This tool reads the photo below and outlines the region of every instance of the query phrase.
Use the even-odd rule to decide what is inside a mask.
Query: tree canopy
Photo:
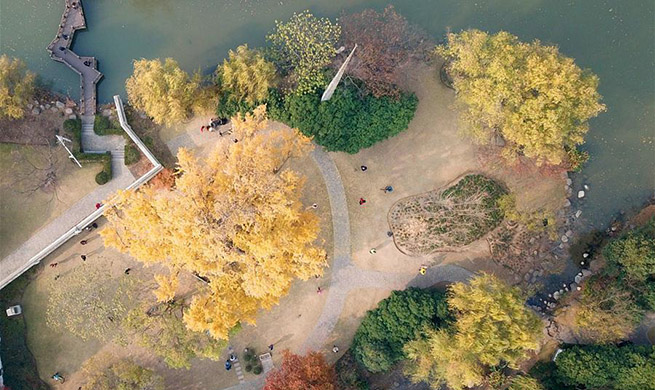
[[[120,191],[104,213],[110,223],[102,232],[106,245],[116,248],[147,264],[161,264],[170,269],[170,276],[160,276],[160,300],[170,300],[178,272],[194,273],[210,281],[195,293],[184,318],[189,328],[196,331],[209,331],[214,337],[226,339],[229,330],[240,322],[253,323],[258,309],[272,307],[286,293],[295,278],[305,279],[322,274],[326,261],[325,252],[313,244],[319,233],[318,217],[303,206],[300,200],[303,180],[298,174],[283,166],[290,157],[305,155],[311,148],[309,139],[292,130],[262,130],[267,126],[263,106],[250,115],[233,119],[234,135],[238,141],[224,148],[218,146],[207,158],[200,160],[189,150],[182,148],[178,154],[178,177],[172,190],[145,187],[138,191]]]
[[[341,30],[339,24],[333,24],[328,18],[317,18],[308,11],[304,11],[300,13],[296,13],[286,22],[276,21],[276,30],[267,36],[273,47],[275,61],[282,70],[289,73],[291,82],[295,87],[295,93],[300,94],[309,93],[327,85],[327,80],[324,74],[324,69],[332,60],[336,54],[336,44],[340,38]]]
[[[610,241],[603,250],[603,254],[609,265],[621,274],[620,276],[625,277],[628,283],[643,283],[650,279],[655,279],[655,219],[644,227],[630,231],[621,237]]]
[[[275,66],[271,63],[267,61],[259,51],[250,49],[245,44],[237,47],[236,51],[230,50],[229,54],[229,58],[224,60],[223,64],[217,68],[217,74],[220,79],[220,86],[230,94],[230,98],[253,105],[262,102],[267,98],[269,88],[274,87],[275,75]]]
[[[505,32],[490,34],[477,30],[468,30],[457,34],[448,34],[448,43],[436,49],[448,62],[447,69],[457,93],[456,98],[461,110],[461,119],[466,129],[474,138],[483,143],[488,143],[493,135],[501,135],[507,142],[505,151],[520,153],[541,163],[556,164],[566,163],[568,152],[584,142],[584,137],[588,130],[588,120],[606,109],[600,102],[601,97],[597,91],[598,77],[587,70],[580,69],[572,59],[561,54],[557,47],[544,45],[538,40],[528,43],[521,42],[517,37]]]
[[[316,92],[303,95],[291,94],[283,97],[278,94],[272,94],[269,109],[272,118],[297,128],[306,135],[314,138],[315,142],[331,151],[344,151],[352,154],[383,140],[394,136],[407,129],[409,123],[413,117],[418,103],[416,96],[412,94],[402,94],[397,100],[389,97],[376,98],[369,95],[361,97],[356,88],[343,86],[336,90],[331,100],[324,102],[320,101],[320,93]]]
[[[615,342],[625,339],[635,328],[643,317],[643,310],[638,306],[630,292],[618,285],[613,278],[594,276],[584,284],[579,301],[579,305],[575,307],[575,321],[572,328],[586,339],[599,343],[608,343]]]
[[[217,361],[226,345],[226,341],[219,341],[211,337],[204,332],[197,332],[187,329],[183,321],[183,306],[181,302],[172,301],[169,302],[151,305],[145,302],[129,312],[122,324],[123,331],[133,336],[138,344],[148,349],[164,360],[166,364],[172,368],[190,368],[192,358],[206,358]]]
[[[368,90],[376,97],[385,96],[399,96],[399,91],[397,85],[397,73],[400,67],[413,58],[425,53],[428,40],[426,36],[411,25],[407,21],[402,15],[398,14],[393,6],[389,5],[381,13],[371,9],[366,9],[361,12],[342,16],[339,20],[342,30],[342,41],[348,50],[358,44],[352,64],[347,68],[347,72],[362,80]]]
[[[448,305],[455,318],[452,329],[428,330],[423,337],[408,343],[405,347],[405,352],[411,361],[406,367],[408,373],[414,381],[426,381],[436,388],[444,383],[455,389],[482,384],[487,367],[506,363],[513,368],[526,356],[527,352],[538,348],[542,332],[542,323],[536,315],[524,306],[524,300],[518,288],[509,286],[492,275],[484,274],[472,279],[469,284],[457,283],[449,288]]]
[[[3,53],[0,57],[0,118],[21,119],[24,115],[24,110],[26,105],[33,96],[36,75],[27,69],[25,63],[21,60],[17,58],[11,58]]]
[[[281,367],[270,373],[266,378],[266,382],[263,390],[336,390],[335,386],[336,376],[334,370],[325,360],[324,356],[318,352],[311,352],[304,356],[295,355],[287,350],[284,354]]]
[[[170,125],[186,120],[192,111],[193,105],[200,87],[200,77],[196,75],[192,77],[180,68],[177,62],[171,58],[166,58],[164,62],[159,59],[148,60],[144,59],[134,61],[134,73],[126,82],[126,89],[130,103],[138,110],[142,110],[158,124]]]
[[[555,362],[556,369],[555,374],[555,379],[563,384],[577,386],[584,388],[609,388],[619,390],[655,390],[655,346],[644,346],[626,345],[619,347],[615,345],[574,345],[565,349],[558,356]]]
[[[83,365],[85,383],[84,388],[99,390],[164,390],[165,387],[163,377],[154,373],[154,371],[144,368],[128,359],[123,359],[117,360],[111,356],[105,354],[101,354],[93,357]]]
[[[449,318],[448,309],[444,294],[434,290],[424,290],[416,288],[410,288],[403,291],[393,291],[389,297],[381,301],[376,309],[368,311],[355,334],[352,346],[352,352],[356,359],[371,372],[377,372],[389,370],[393,365],[404,358],[403,347],[406,343],[416,338],[424,328],[434,328],[444,325]]]

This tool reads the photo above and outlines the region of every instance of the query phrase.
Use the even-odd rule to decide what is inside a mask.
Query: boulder
[[[66,108],[64,112],[66,115],[70,115],[73,114],[73,109],[71,108]]]
[[[592,274],[591,270],[587,269],[584,269],[580,272],[582,273],[582,277],[585,278],[591,275]]]
[[[559,299],[561,295],[560,291],[557,291],[553,293],[553,299],[557,300]]]
[[[564,203],[564,207],[570,207],[571,205],[571,203],[569,199],[566,199]]]
[[[578,284],[574,282],[569,285],[570,290],[573,291],[577,290],[578,286]]]
[[[581,210],[577,210],[575,214],[575,218],[579,218],[581,216],[582,212]]]
[[[574,279],[575,281],[575,283],[579,284],[582,280],[582,276],[580,273],[576,275]]]
[[[53,106],[53,107],[50,108],[50,111],[54,113],[58,112],[57,108]]]
[[[569,241],[569,237],[566,235],[562,235],[561,240],[563,243],[567,243]]]
[[[567,230],[565,234],[566,236],[570,238],[573,237],[573,233],[574,234],[572,230]]]
[[[34,106],[33,104],[29,103],[27,105],[27,109],[30,110],[32,110]]]
[[[34,107],[31,112],[33,116],[34,115],[39,115],[41,111],[40,110],[38,107]]]
[[[45,110],[45,106],[43,105],[39,105],[39,107],[41,111]]]
[[[567,178],[566,181],[567,186],[571,186],[572,184],[572,180],[569,178]]]
[[[69,119],[75,120],[77,118],[75,114],[72,114],[68,116],[68,120]]]
[[[49,110],[51,107],[51,105],[50,104],[46,104],[45,106],[46,107],[44,108]]]
[[[56,100],[55,105],[58,109],[63,109],[65,108],[65,104],[63,102],[57,101]]]
[[[102,111],[102,115],[106,117],[112,116],[111,115],[111,110],[109,109],[105,109]]]
[[[583,187],[584,189],[588,191],[590,188],[586,183]]]
[[[585,191],[581,190],[578,193],[577,197],[580,198],[578,199],[584,198],[585,194]]]

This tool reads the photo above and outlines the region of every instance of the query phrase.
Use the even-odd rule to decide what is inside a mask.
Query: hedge
[[[141,155],[138,149],[134,144],[130,142],[125,145],[125,157],[124,155],[125,164],[128,165],[134,164],[140,160]]]
[[[321,93],[316,93],[301,95],[293,94],[282,97],[278,91],[272,91],[269,98],[268,109],[271,118],[298,129],[307,136],[313,136],[315,141],[330,151],[343,151],[353,154],[378,142],[398,134],[407,128],[417,108],[418,100],[414,94],[403,93],[398,99],[383,97],[378,98],[368,95],[361,97],[355,86],[345,87],[340,86],[328,102],[320,102]]]
[[[118,124],[114,122],[112,122],[106,117],[102,115],[96,115],[94,122],[94,132],[98,135],[120,135],[125,136],[126,134]]]

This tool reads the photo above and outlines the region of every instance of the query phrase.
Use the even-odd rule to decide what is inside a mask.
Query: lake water
[[[581,175],[576,176],[575,185],[588,184],[591,188],[582,204],[583,213],[590,223],[600,226],[619,210],[637,206],[655,192],[655,2],[651,0],[494,0],[406,0],[391,2],[398,11],[439,39],[447,29],[477,28],[493,32],[504,29],[526,40],[539,39],[559,46],[563,53],[574,58],[580,66],[591,68],[601,79],[600,91],[609,110],[592,121],[585,147],[593,157]],[[209,73],[226,55],[228,50],[244,43],[254,46],[263,45],[266,33],[274,27],[274,21],[287,19],[294,11],[309,9],[317,15],[334,17],[367,7],[382,9],[389,1],[365,0],[318,0],[310,1],[288,0],[86,0],[84,4],[89,30],[76,35],[74,49],[78,54],[96,56],[105,78],[99,85],[99,102],[109,102],[113,94],[124,93],[124,81],[131,74],[133,58],[173,57],[188,71],[199,69]],[[63,65],[49,60],[45,48],[55,34],[65,0],[0,0],[0,52],[23,58],[33,70],[55,89],[77,98],[79,91],[77,76]]]

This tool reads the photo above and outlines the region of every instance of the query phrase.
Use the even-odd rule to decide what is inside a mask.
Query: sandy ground
[[[34,186],[43,177],[43,173],[31,174],[32,166],[27,163],[26,159],[39,167],[45,167],[45,161],[42,156],[48,153],[49,147],[45,146],[28,146],[5,144],[0,144],[0,258],[6,256],[18,247],[34,233],[54,219],[88,193],[96,188],[95,176],[101,168],[99,164],[85,164],[80,168],[68,159],[68,154],[63,148],[56,146],[51,149],[56,161],[56,175],[59,181],[54,191],[38,190],[29,194],[21,192],[19,188],[28,188]]]
[[[536,167],[505,168],[499,160],[488,158],[483,161],[479,158],[481,150],[458,132],[458,122],[456,112],[452,109],[455,93],[441,84],[435,68],[425,65],[417,65],[415,69],[407,72],[406,85],[419,97],[419,104],[415,116],[408,129],[395,137],[386,140],[352,155],[344,153],[331,153],[338,167],[344,183],[351,218],[352,254],[355,262],[360,268],[391,272],[416,271],[420,265],[438,262],[455,263],[471,270],[483,270],[491,272],[503,272],[503,268],[487,260],[489,253],[484,237],[464,248],[457,253],[439,254],[422,258],[412,257],[402,254],[386,234],[390,230],[387,215],[392,205],[400,199],[444,187],[460,176],[472,172],[481,172],[503,183],[513,192],[517,192],[517,204],[519,208],[529,209],[544,208],[554,211],[564,203],[566,194],[563,179],[558,175],[544,175],[539,173]],[[393,192],[387,194],[381,189],[389,185],[393,186]],[[363,206],[358,203],[361,197],[367,201]],[[377,252],[374,256],[368,252],[374,247]],[[368,168],[364,173],[360,168],[363,164]]]

